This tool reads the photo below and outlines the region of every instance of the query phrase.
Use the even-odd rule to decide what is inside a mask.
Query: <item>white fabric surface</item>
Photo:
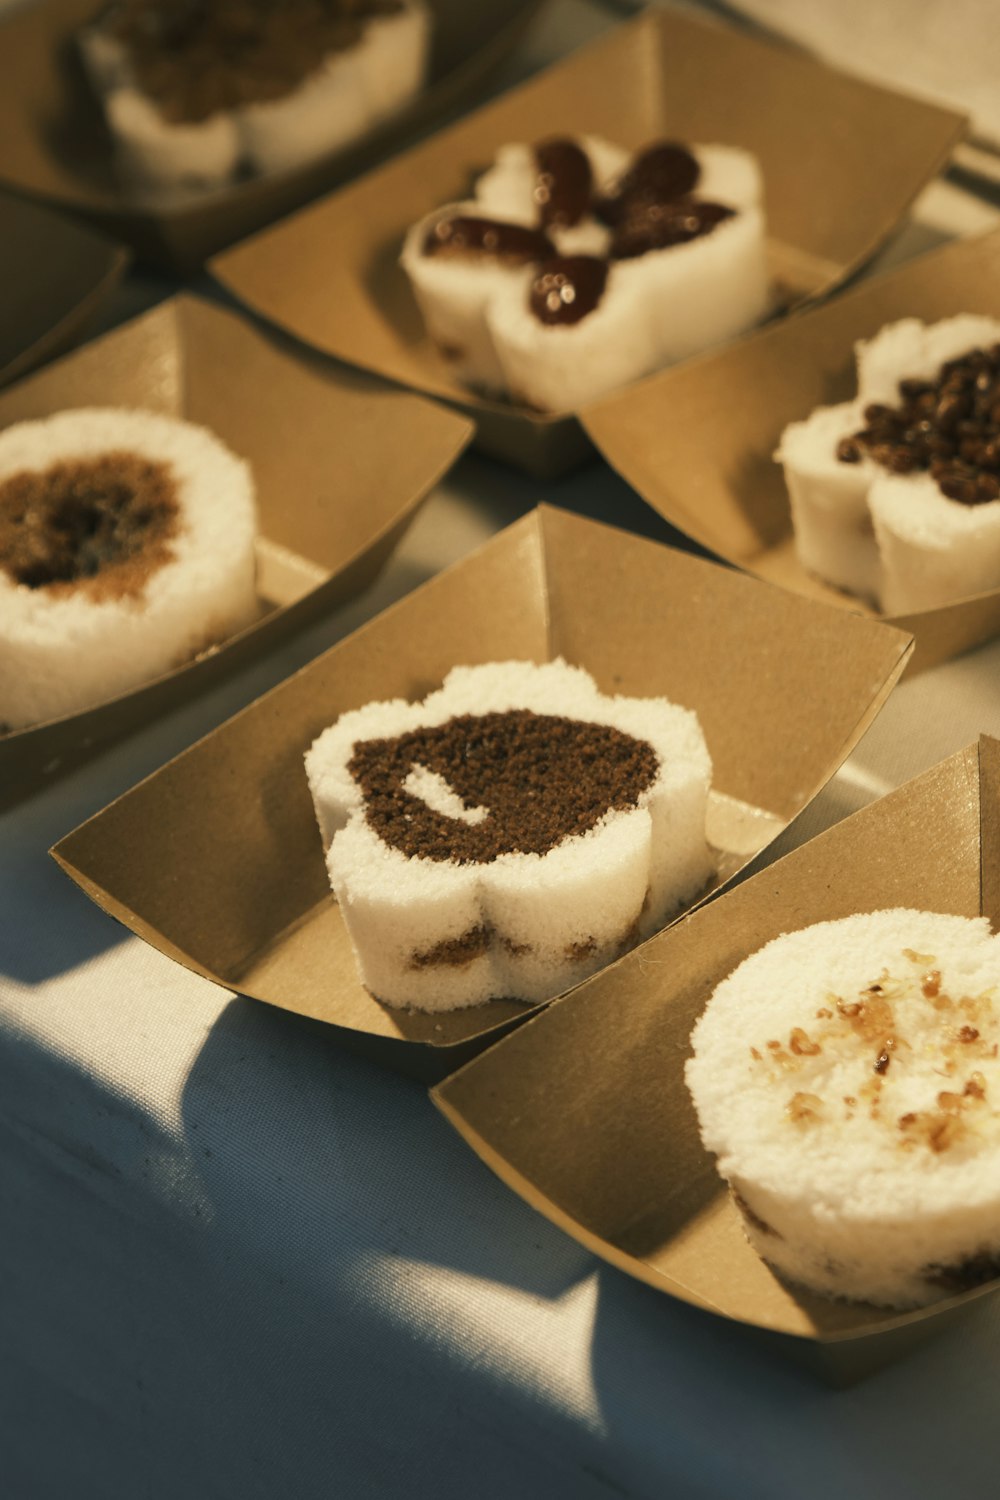
[[[1000,8],[986,0],[856,0],[737,0],[736,8],[768,28],[796,42],[835,65],[879,83],[934,100],[970,116],[973,134],[994,144],[1000,143],[1000,101],[996,81],[1000,66]]]

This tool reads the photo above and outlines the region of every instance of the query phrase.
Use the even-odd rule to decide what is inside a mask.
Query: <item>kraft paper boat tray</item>
[[[489,74],[514,46],[538,7],[538,0],[427,0],[435,18],[428,83],[420,97],[400,115],[354,145],[287,172],[244,181],[214,193],[198,195],[168,208],[153,208],[132,200],[121,190],[114,175],[111,143],[99,106],[83,74],[74,40],[78,28],[102,9],[101,0],[38,0],[0,22],[0,178],[17,190],[86,216],[111,234],[130,243],[144,259],[168,271],[187,273],[202,263],[208,255],[286,213],[409,142],[448,111],[473,98]]]
[[[476,1151],[516,1192],[595,1253],[661,1292],[758,1330],[832,1379],[850,1379],[880,1365],[951,1319],[997,1283],[908,1314],[820,1298],[782,1283],[751,1250],[710,1154],[703,1149],[683,1076],[690,1032],[714,987],[744,958],[781,933],[850,914],[899,906],[1000,920],[1000,742],[986,738],[819,836],[680,922],[580,987],[435,1089],[435,1102]]]
[[[0,191],[0,384],[6,384],[69,347],[83,335],[125,271],[129,258],[127,251],[92,230],[42,206]]]
[[[477,421],[477,442],[488,451],[541,475],[560,473],[591,451],[575,419],[478,399],[457,382],[429,340],[398,257],[407,227],[436,206],[468,196],[473,177],[490,165],[500,145],[591,131],[633,148],[659,137],[739,145],[756,153],[763,169],[773,271],[783,300],[825,293],[865,261],[893,230],[917,191],[939,169],[960,133],[961,117],[842,74],[799,55],[683,13],[658,11],[640,17],[352,185],[217,258],[210,268],[233,292],[263,314],[327,353],[457,404]]]
[[[837,403],[855,395],[854,342],[874,335],[885,323],[911,315],[929,322],[964,311],[1000,317],[1000,230],[987,235],[956,241],[847,292],[822,307],[801,312],[722,351],[659,375],[590,407],[583,418],[588,432],[605,457],[655,510],[715,554],[765,579],[847,610],[876,613],[858,599],[821,582],[800,566],[794,551],[789,504],[782,471],[772,458],[785,425],[808,415],[816,406]],[[895,618],[892,622],[916,637],[912,670],[923,670],[988,639],[1000,629],[999,589],[940,608]]]
[[[813,604],[718,566],[557,510],[541,507],[334,647],[61,841],[53,852],[61,864],[102,907],[167,954],[230,989],[332,1024],[346,1042],[390,1066],[428,1079],[441,1077],[523,1017],[529,1007],[506,999],[447,1014],[423,1014],[380,1006],[360,984],[338,907],[332,898],[301,758],[313,739],[342,713],[373,700],[423,697],[455,664],[510,659],[544,661],[560,655],[589,669],[604,692],[667,696],[699,713],[715,766],[709,838],[721,851],[717,889],[785,826],[827,781],[879,709],[903,667],[911,643],[901,632]]]
[[[0,427],[77,406],[136,406],[189,419],[210,429],[252,465],[258,500],[257,569],[262,612],[258,621],[194,661],[91,710],[0,736],[0,808],[11,804],[56,775],[270,649],[275,643],[360,592],[376,577],[430,489],[469,442],[469,424],[435,404],[401,393],[372,391],[368,380],[313,370],[277,348],[236,315],[180,295],[0,394]]]

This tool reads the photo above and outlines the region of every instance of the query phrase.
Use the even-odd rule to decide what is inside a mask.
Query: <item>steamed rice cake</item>
[[[986,920],[896,908],[825,922],[779,937],[746,959],[717,987],[694,1030],[686,1075],[706,1149],[715,1153],[753,1247],[787,1279],[824,1295],[902,1308],[930,1303],[1000,1275],[1000,941]]]
[[[876,603],[886,614],[901,614],[938,608],[962,598],[1000,587],[1000,320],[964,313],[928,326],[911,317],[885,327],[872,339],[857,344],[858,396],[852,401],[817,410],[784,430],[776,457],[784,466],[798,555],[804,567],[838,587]]]
[[[102,102],[126,184],[160,194],[176,189],[219,187],[246,173],[283,172],[350,143],[404,106],[422,87],[427,60],[430,13],[423,0],[227,0],[226,5],[197,0],[179,6],[166,0],[122,0],[106,9],[80,33],[80,50],[92,84]]]
[[[753,326],[765,313],[768,297],[761,176],[753,156],[736,148],[657,142],[634,154],[594,136],[502,146],[493,167],[477,181],[474,200],[433,213],[409,230],[400,261],[412,284],[430,335],[458,378],[475,389],[544,411],[574,410],[665,365],[703,351]],[[519,233],[535,240],[512,271],[507,250]],[[476,288],[475,318],[467,316],[472,285]],[[460,215],[461,234],[450,232]]]
[[[417,704],[394,698],[346,713],[318,738],[306,755],[306,768],[333,887],[351,940],[362,981],[375,997],[391,1005],[431,1011],[459,1008],[503,996],[543,1001],[583,979],[662,925],[672,911],[703,888],[714,867],[704,831],[712,763],[695,713],[665,700],[602,695],[587,672],[559,660],[541,665],[515,661],[452,669],[441,688]]]
[[[256,617],[254,487],[248,466],[205,428],[141,410],[95,408],[66,411],[44,420],[19,423],[0,433],[0,723],[10,730],[85,710],[158,676],[247,625]]]

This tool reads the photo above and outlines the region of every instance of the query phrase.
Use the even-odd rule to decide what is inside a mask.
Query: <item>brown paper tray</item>
[[[235,315],[181,295],[0,394],[0,426],[53,413],[65,407],[96,405],[139,406],[193,420],[211,429],[252,465],[259,500],[258,586],[263,612],[259,621],[191,663],[92,710],[0,736],[0,807],[10,805],[43,783],[238,668],[365,588],[383,566],[425,496],[470,440],[469,424],[434,404],[401,393],[373,392],[362,379],[315,371],[281,351]]]
[[[471,98],[519,38],[538,7],[538,0],[478,0],[474,7],[457,0],[428,0],[436,18],[428,86],[410,108],[362,141],[297,170],[245,182],[173,208],[156,211],[132,204],[114,180],[109,136],[75,53],[73,40],[78,27],[101,9],[100,0],[40,0],[0,22],[0,176],[10,187],[87,216],[107,232],[130,243],[143,258],[171,272],[188,273],[218,249],[277,218],[413,140],[414,134]]]
[[[122,277],[129,260],[128,252],[95,232],[45,208],[0,191],[0,384],[5,384],[66,349],[83,336],[96,313]]]
[[[340,911],[331,897],[301,757],[315,736],[341,713],[375,699],[423,696],[454,664],[515,658],[543,661],[559,655],[590,670],[604,691],[665,695],[698,711],[715,764],[712,841],[724,850],[719,886],[786,825],[827,781],[881,706],[907,659],[910,640],[899,632],[813,604],[673,550],[559,511],[542,507],[336,646],[62,840],[52,853],[98,904],[167,954],[228,988],[332,1024],[344,1040],[390,1066],[428,1078],[441,1077],[523,1018],[530,1008],[509,1000],[430,1016],[382,1007],[359,985]]]
[[[682,921],[582,986],[435,1090],[435,1102],[489,1165],[523,1197],[597,1254],[666,1294],[764,1331],[791,1353],[798,1341],[817,1341],[814,1362],[828,1376],[849,1380],[884,1362],[991,1288],[978,1289],[926,1310],[894,1315],[866,1305],[837,1303],[786,1287],[751,1250],[739,1227],[738,1216],[701,1141],[683,1077],[689,1035],[712,990],[743,958],[783,932],[857,912],[903,906],[1000,920],[1000,742],[986,738],[821,835]]]
[[[791,301],[827,292],[859,266],[891,232],[920,188],[939,168],[962,130],[959,116],[838,73],[804,57],[676,11],[641,16],[358,182],[214,260],[211,268],[233,291],[260,312],[324,351],[421,391],[449,399],[477,421],[477,442],[488,451],[544,476],[562,472],[590,450],[576,420],[477,399],[457,383],[428,339],[398,258],[406,228],[437,205],[465,197],[475,173],[490,164],[500,144],[558,133],[593,132],[634,148],[658,136],[741,145],[755,152],[763,165],[773,268],[783,297]]]
[[[853,350],[855,340],[873,336],[884,323],[912,314],[930,322],[962,311],[1000,315],[1000,230],[983,236],[956,241],[845,293],[834,301],[774,325],[721,352],[655,376],[588,409],[584,419],[589,434],[606,458],[654,509],[682,531],[727,561],[805,596],[822,599],[842,609],[874,615],[871,607],[807,574],[795,557],[788,500],[781,469],[772,457],[786,423],[806,417],[816,406],[847,400],[856,393]],[[924,670],[990,638],[1000,629],[1000,589],[941,608],[891,620],[917,638],[911,670]]]

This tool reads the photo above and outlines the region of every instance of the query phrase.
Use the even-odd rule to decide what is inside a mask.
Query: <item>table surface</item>
[[[45,854],[59,836],[311,657],[544,499],[663,540],[669,529],[602,463],[545,485],[470,453],[431,497],[385,574],[363,597],[207,696],[172,714],[0,820],[0,1493],[14,1500],[293,1496],[662,1497],[935,1496],[992,1484],[999,1443],[991,1419],[1000,1300],[984,1298],[972,1319],[856,1387],[834,1392],[717,1319],[676,1303],[602,1264],[521,1202],[476,1159],[436,1112],[424,1089],[341,1052],[321,1026],[224,993],[130,936],[88,902]],[[1000,736],[1000,640],[900,686],[839,776],[782,842],[787,848],[987,732]],[[943,181],[927,189],[881,265],[998,220],[989,203]],[[517,77],[615,22],[615,12],[584,0],[562,0],[546,9],[507,73]],[[117,320],[169,288],[133,276],[112,309]]]

